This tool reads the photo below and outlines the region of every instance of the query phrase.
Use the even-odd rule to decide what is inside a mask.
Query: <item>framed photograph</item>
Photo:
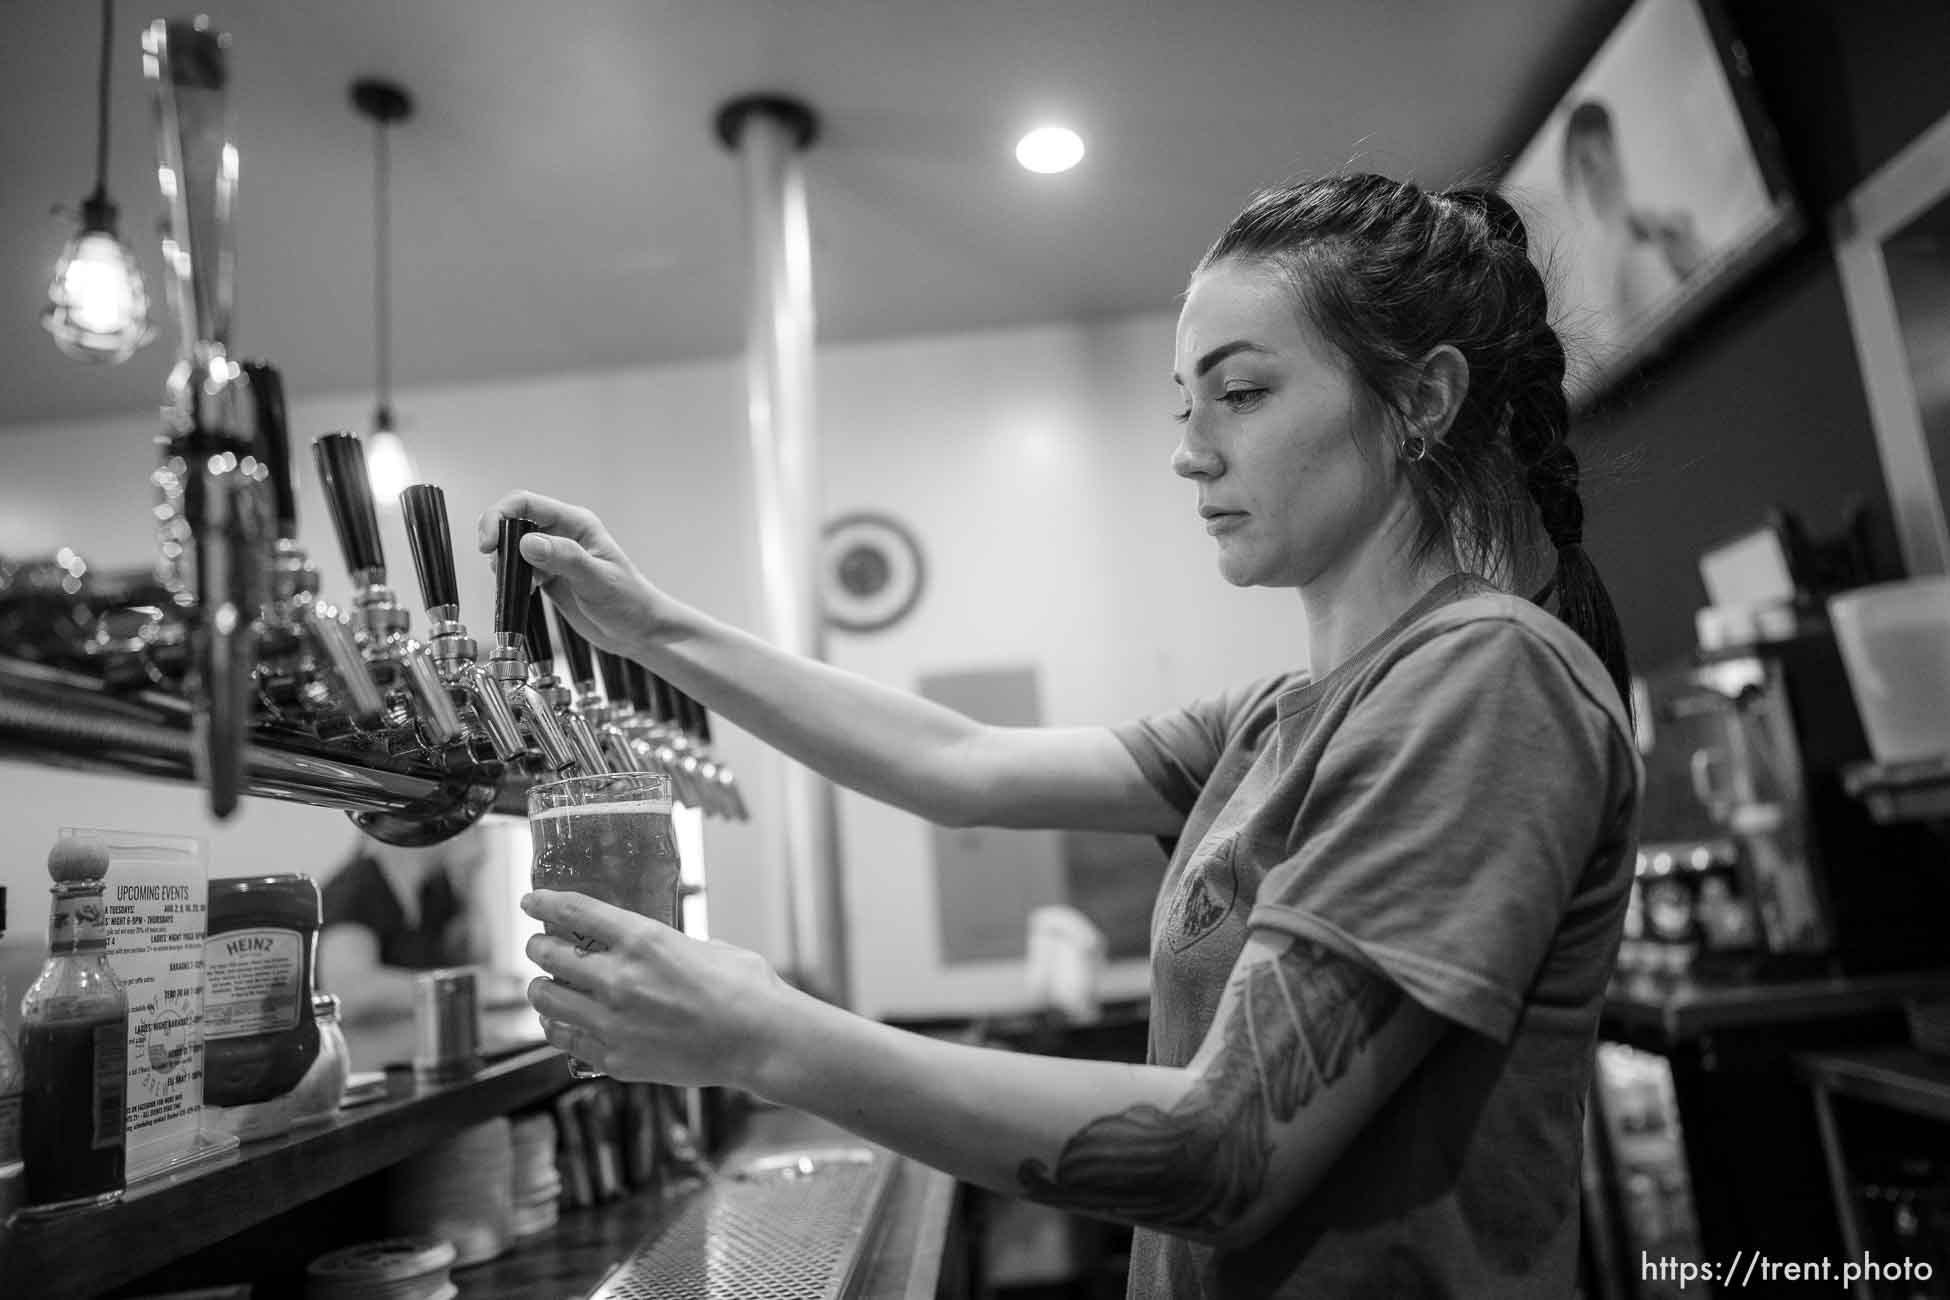
[[[1566,376],[1574,407],[1587,406],[1625,373],[1658,351],[1701,309],[1797,236],[1803,226],[1771,128],[1761,111],[1743,48],[1733,39],[1715,0],[1638,0],[1506,174],[1498,188],[1527,220],[1532,256],[1543,270],[1570,357]]]
[[[1950,573],[1950,116],[1945,116],[1838,204],[1830,219],[1835,253],[1905,570],[1912,577]]]

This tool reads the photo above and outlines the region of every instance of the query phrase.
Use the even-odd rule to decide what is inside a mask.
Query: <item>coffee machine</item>
[[[1845,773],[1868,758],[1870,750],[1822,598],[1836,575],[1791,564],[1809,546],[1797,527],[1777,514],[1766,527],[1710,552],[1700,566],[1716,605],[1700,617],[1701,649],[1634,682],[1646,781],[1638,879],[1623,965],[1690,969],[1702,978],[1763,978],[1940,966],[1950,952],[1950,850],[1927,824],[1879,822],[1845,786]],[[1730,555],[1740,556],[1744,583],[1729,584]]]

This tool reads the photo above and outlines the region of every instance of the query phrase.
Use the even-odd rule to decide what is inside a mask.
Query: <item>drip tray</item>
[[[872,1244],[895,1165],[894,1157],[878,1148],[819,1146],[768,1153],[725,1170],[694,1195],[675,1220],[611,1271],[588,1300],[833,1300],[847,1295]]]

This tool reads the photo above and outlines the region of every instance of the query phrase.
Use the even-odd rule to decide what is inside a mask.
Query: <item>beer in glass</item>
[[[534,888],[580,893],[679,928],[680,864],[673,825],[670,779],[664,774],[620,773],[567,778],[533,786],[529,793],[529,815],[533,849],[531,882]],[[606,945],[550,924],[546,932],[577,945],[584,952],[599,951]],[[570,1072],[577,1077],[600,1077],[603,1072],[571,1057]],[[557,980],[574,988],[572,980]]]

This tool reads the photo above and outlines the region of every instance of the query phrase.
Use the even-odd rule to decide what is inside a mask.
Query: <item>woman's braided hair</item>
[[[1525,224],[1507,200],[1486,188],[1436,193],[1370,173],[1324,176],[1268,190],[1256,196],[1199,262],[1198,272],[1227,261],[1274,265],[1289,277],[1311,324],[1348,359],[1368,397],[1387,413],[1405,415],[1411,379],[1430,352],[1444,343],[1457,348],[1469,366],[1468,391],[1445,437],[1427,443],[1424,457],[1403,464],[1419,507],[1418,559],[1446,551],[1462,566],[1510,587],[1534,570],[1540,531],[1556,554],[1555,570],[1535,601],[1554,600],[1556,614],[1599,655],[1624,700],[1630,701],[1625,643],[1611,599],[1583,547],[1579,461],[1569,445],[1564,346],[1549,318],[1545,281],[1529,255]]]

